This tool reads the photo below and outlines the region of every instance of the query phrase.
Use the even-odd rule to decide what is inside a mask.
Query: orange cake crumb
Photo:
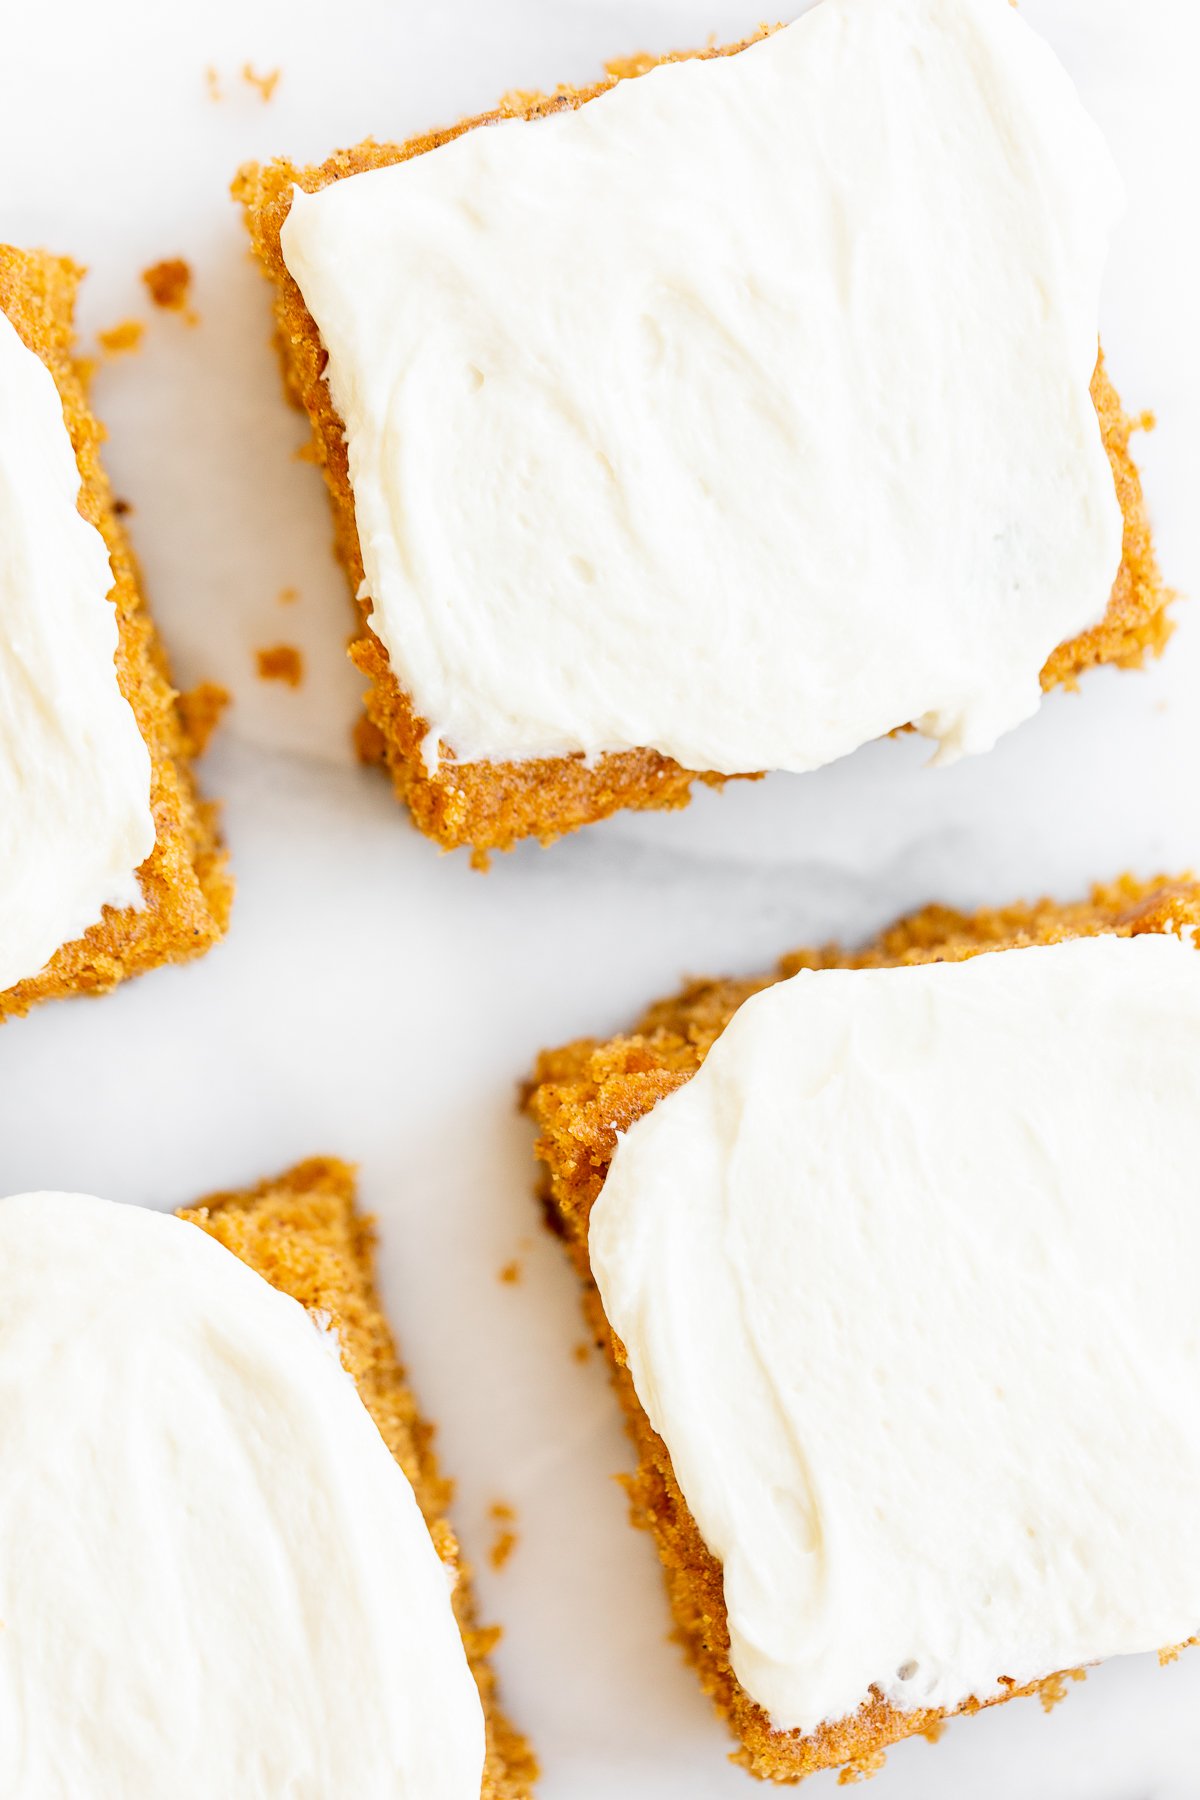
[[[243,81],[257,90],[262,101],[267,104],[272,98],[281,77],[282,69],[276,68],[263,75],[257,74],[250,63],[246,62],[242,67],[241,74]]]
[[[161,309],[178,312],[191,324],[198,320],[189,303],[192,274],[189,264],[183,258],[169,258],[151,265],[142,271],[142,279],[154,304]]]
[[[514,1285],[520,1282],[522,1275],[522,1269],[519,1260],[513,1259],[504,1265],[498,1272],[498,1280],[503,1284]]]
[[[734,1759],[761,1778],[791,1783],[824,1769],[845,1768],[848,1781],[875,1771],[887,1746],[911,1735],[932,1733],[948,1715],[939,1709],[898,1710],[873,1691],[855,1715],[824,1724],[810,1734],[778,1730],[738,1682],[732,1668],[722,1569],[701,1536],[674,1473],[669,1454],[638,1400],[622,1346],[610,1328],[589,1268],[588,1223],[620,1135],[691,1077],[744,1000],[803,969],[865,969],[962,960],[975,955],[1104,934],[1183,933],[1200,929],[1200,883],[1190,876],[1141,882],[1127,875],[1078,903],[1062,905],[1047,900],[966,914],[936,904],[899,921],[862,950],[849,953],[834,945],[794,952],[762,978],[693,980],[679,994],[651,1005],[630,1033],[606,1041],[587,1038],[542,1053],[524,1095],[524,1108],[540,1129],[536,1152],[543,1166],[541,1194],[549,1225],[563,1241],[582,1283],[585,1314],[598,1342],[607,1346],[612,1377],[636,1454],[637,1468],[627,1482],[633,1522],[655,1535],[679,1637],[717,1711],[740,1742]],[[1032,1692],[1053,1706],[1083,1671],[1066,1670],[1020,1688],[1008,1680],[994,1701],[967,1700],[956,1711],[966,1715]]]
[[[140,346],[144,333],[144,324],[136,319],[128,318],[111,327],[97,331],[97,340],[106,355],[112,356],[133,351]]]
[[[276,597],[279,604],[284,605],[294,604],[299,598],[299,590],[293,586],[286,586],[279,591]]]
[[[74,344],[73,315],[82,270],[66,258],[0,245],[0,305],[27,346],[37,354],[55,379],[80,472],[79,510],[104,538],[114,575],[110,597],[118,618],[117,679],[148,748],[151,761],[151,803],[156,832],[155,848],[138,873],[144,902],[140,909],[110,910],[80,939],[59,949],[42,972],[0,994],[0,1019],[25,1014],[38,1000],[103,991],[146,970],[203,954],[225,934],[233,894],[214,807],[198,796],[190,767],[191,747],[171,681],[168,662],[139,587],[135,562],[99,457],[103,429],[89,409]]]
[[[497,1526],[488,1554],[490,1565],[497,1571],[501,1570],[509,1560],[518,1543],[518,1535],[513,1527],[516,1517],[516,1509],[504,1501],[496,1501],[489,1507],[489,1516]]]
[[[572,1359],[581,1364],[585,1363],[590,1359],[591,1347],[586,1340],[579,1340],[572,1348]]]
[[[838,1787],[854,1787],[856,1782],[869,1782],[873,1776],[878,1774],[887,1760],[882,1750],[876,1750],[867,1757],[859,1757],[853,1762],[847,1762],[846,1766],[838,1775]]]
[[[444,848],[470,847],[477,852],[508,849],[527,835],[546,843],[622,809],[671,809],[688,804],[695,782],[721,788],[728,776],[688,769],[648,748],[604,755],[461,763],[443,743],[436,772],[426,770],[421,748],[430,728],[397,677],[383,644],[370,626],[370,602],[358,602],[361,632],[351,647],[351,657],[370,684],[364,703],[398,795],[408,806],[418,828]],[[268,165],[248,164],[239,173],[232,191],[243,206],[253,248],[275,290],[277,333],[288,395],[308,415],[313,432],[311,456],[323,470],[333,505],[336,549],[354,597],[362,590],[364,577],[343,425],[324,378],[326,356],[315,324],[283,259],[279,238],[296,186],[311,194],[339,180],[427,153],[471,130],[508,118],[535,119],[585,105],[621,80],[636,79],[660,63],[736,54],[774,29],[764,26],[739,43],[660,57],[641,55],[611,63],[605,79],[583,88],[562,87],[551,94],[516,89],[492,111],[398,143],[366,141],[306,168],[282,158]],[[1042,672],[1042,687],[1073,686],[1084,669],[1105,661],[1131,668],[1162,649],[1169,634],[1168,608],[1173,597],[1159,574],[1138,473],[1128,447],[1134,422],[1125,415],[1100,358],[1091,387],[1125,522],[1123,559],[1103,621],[1054,651]]]
[[[331,1323],[345,1366],[389,1449],[410,1482],[438,1553],[453,1579],[453,1607],[485,1713],[488,1745],[480,1800],[529,1800],[538,1767],[529,1746],[499,1709],[489,1654],[497,1633],[476,1623],[470,1573],[446,1515],[451,1489],[438,1467],[431,1426],[419,1414],[374,1282],[374,1223],[356,1210],[354,1168],[336,1159],[315,1158],[251,1190],[213,1194],[178,1215],[206,1231],[267,1281]]]
[[[1050,1712],[1067,1697],[1067,1681],[1082,1682],[1086,1679],[1086,1668],[1079,1667],[1059,1673],[1046,1679],[1041,1685],[1039,1695],[1043,1709],[1046,1713]]]
[[[837,1778],[837,1785],[852,1785],[880,1773],[885,1765],[886,1759],[884,1751],[877,1751],[852,1762],[841,1769]]]
[[[304,664],[302,652],[294,645],[282,643],[274,646],[261,648],[255,652],[258,677],[265,681],[278,681],[298,689],[304,678]]]
[[[220,102],[224,97],[217,68],[211,64],[206,66],[204,74],[209,99],[215,102]]]
[[[232,701],[230,692],[218,683],[206,682],[178,696],[178,706],[184,731],[193,757],[201,757],[222,716]]]

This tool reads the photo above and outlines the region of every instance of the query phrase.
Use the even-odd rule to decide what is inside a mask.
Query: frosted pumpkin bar
[[[1165,607],[1122,408],[1097,356],[1098,298],[1121,185],[1100,134],[1054,55],[1004,0],[825,0],[795,23],[717,52],[637,62],[593,87],[511,98],[493,113],[400,143],[362,143],[309,168],[282,161],[244,168],[236,184],[256,251],[273,284],[287,387],[308,415],[334,506],[337,547],[361,611],[353,656],[368,678],[369,738],[422,829],[446,847],[503,848],[529,834],[548,840],[620,808],[682,805],[692,782],[772,769],[808,771],[909,723],[936,740],[943,758],[986,748],[1094,662],[1135,663],[1166,639]]]
[[[394,1795],[396,1800],[529,1800],[533,1758],[497,1708],[487,1652],[494,1634],[476,1626],[467,1575],[445,1515],[449,1492],[402,1370],[374,1285],[371,1224],[356,1212],[351,1169],[317,1158],[249,1192],[214,1195],[176,1217],[77,1194],[30,1194],[0,1201],[0,1242],[7,1296],[0,1328],[0,1397],[6,1452],[0,1472],[0,1577],[5,1629],[0,1638],[0,1785],[6,1793],[119,1793],[128,1800],[209,1800],[216,1795]]]
[[[529,1088],[549,1215],[581,1276],[596,1340],[607,1347],[639,1463],[631,1484],[634,1519],[655,1535],[680,1636],[752,1773],[785,1782],[838,1765],[865,1773],[894,1741],[1022,1693],[1058,1694],[1065,1675],[1110,1655],[1175,1647],[1200,1631],[1200,1343],[1197,1338],[1200,1009],[1200,888],[1190,882],[1139,885],[1125,880],[1076,905],[1018,906],[968,917],[935,907],[901,922],[862,952],[799,952],[765,980],[698,982],[651,1009],[629,1035],[545,1053]]]
[[[66,259],[0,245],[0,977],[0,1021],[48,997],[105,990],[129,975],[206,952],[225,931],[232,892],[217,834],[215,810],[197,797],[190,766],[196,746],[181,711],[98,455],[103,431],[91,412],[73,349],[72,318],[81,271]]]

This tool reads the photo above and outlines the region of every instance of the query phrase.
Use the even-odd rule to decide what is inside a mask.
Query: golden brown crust
[[[102,533],[111,556],[119,634],[116,667],[119,685],[134,712],[152,761],[151,805],[156,829],[156,847],[139,872],[144,909],[105,910],[102,920],[81,939],[61,948],[41,973],[0,994],[0,1018],[23,1014],[39,1000],[106,990],[126,978],[162,964],[201,955],[224,934],[233,893],[217,831],[215,807],[198,799],[190,768],[191,747],[182,723],[165,656],[140,595],[135,562],[116,513],[98,452],[104,432],[89,409],[80,370],[72,358],[74,301],[82,271],[68,260],[0,245],[0,305],[28,347],[48,366],[58,388],[81,475],[80,512]]]
[[[179,1214],[208,1232],[276,1288],[333,1321],[344,1362],[384,1440],[411,1483],[441,1560],[458,1574],[453,1605],[485,1708],[488,1748],[481,1800],[529,1800],[537,1770],[530,1748],[499,1710],[488,1654],[499,1633],[476,1625],[469,1574],[446,1516],[452,1486],[441,1474],[433,1448],[433,1429],[422,1419],[410,1390],[374,1284],[374,1224],[356,1211],[354,1170],[336,1159],[315,1158],[249,1191],[213,1194]]]
[[[459,765],[443,744],[440,770],[431,777],[423,767],[419,748],[429,729],[398,681],[362,606],[362,634],[352,643],[351,656],[370,683],[364,706],[378,735],[370,740],[389,766],[398,795],[406,801],[419,828],[445,848],[506,849],[527,835],[546,842],[622,808],[678,808],[688,803],[694,781],[721,787],[726,777],[690,770],[649,749],[604,756],[590,767],[579,757]],[[275,289],[277,336],[288,394],[311,418],[316,457],[323,470],[333,503],[336,551],[356,596],[364,578],[342,425],[323,376],[326,359],[315,324],[284,264],[279,240],[294,185],[309,193],[351,175],[423,154],[471,129],[504,118],[532,119],[585,104],[621,80],[638,77],[662,61],[735,54],[768,33],[766,26],[737,44],[655,58],[643,55],[610,65],[607,79],[583,88],[562,87],[551,95],[519,92],[507,95],[496,110],[398,144],[366,141],[315,166],[299,167],[285,160],[243,168],[232,189],[244,208],[253,247]],[[1099,361],[1092,389],[1125,518],[1124,558],[1105,618],[1098,626],[1055,651],[1042,673],[1043,688],[1073,684],[1083,669],[1098,661],[1133,666],[1166,642],[1170,599],[1157,569],[1137,471],[1128,449],[1133,423],[1126,417]]]
[[[1107,933],[1126,935],[1200,928],[1200,885],[1190,879],[1138,882],[1126,876],[1075,905],[1046,901],[965,915],[936,905],[900,921],[863,950],[849,955],[835,946],[788,955],[773,974],[762,979],[698,981],[649,1009],[631,1034],[607,1042],[585,1039],[542,1054],[525,1095],[525,1107],[540,1129],[537,1152],[543,1164],[543,1196],[549,1221],[562,1236],[583,1284],[585,1308],[597,1345],[609,1352],[615,1384],[637,1455],[637,1468],[628,1483],[634,1521],[655,1534],[679,1636],[714,1704],[741,1743],[735,1758],[760,1777],[787,1784],[830,1766],[866,1774],[879,1765],[886,1747],[907,1736],[934,1731],[946,1715],[937,1710],[903,1713],[874,1696],[851,1718],[823,1726],[811,1735],[777,1731],[732,1674],[721,1568],[705,1546],[674,1476],[666,1446],[651,1426],[637,1398],[622,1346],[610,1329],[589,1271],[587,1224],[613,1154],[617,1136],[690,1078],[744,999],[803,968],[866,968],[961,960],[985,952]],[[990,1704],[1038,1691],[1047,1705],[1060,1697],[1066,1671],[1023,1688],[1014,1685]],[[973,1699],[957,1710],[968,1714],[981,1708]]]

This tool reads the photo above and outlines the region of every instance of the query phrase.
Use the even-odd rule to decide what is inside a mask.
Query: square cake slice
[[[1200,1631],[1200,1539],[1193,1500],[1200,1473],[1200,1360],[1193,1320],[1200,1242],[1195,1201],[1200,1053],[1200,888],[1192,881],[1120,880],[1079,905],[1025,904],[968,916],[935,906],[899,922],[863,951],[800,951],[764,980],[696,982],[649,1010],[631,1034],[543,1053],[525,1098],[538,1129],[547,1213],[579,1272],[596,1341],[607,1349],[638,1460],[629,1484],[634,1521],[654,1533],[681,1641],[753,1774],[782,1782],[834,1767],[869,1773],[893,1742],[1022,1693],[1058,1697],[1065,1677],[1110,1655],[1182,1645]]]
[[[1064,70],[1005,0],[825,0],[792,25],[694,55],[631,59],[593,86],[510,96],[492,113],[398,143],[365,142],[306,168],[284,160],[243,169],[233,189],[271,282],[287,390],[307,414],[334,508],[336,546],[362,617],[352,656],[369,681],[362,753],[386,763],[419,828],[446,848],[505,849],[527,835],[549,840],[620,809],[682,806],[694,781],[818,766],[908,724],[937,739],[945,756],[984,749],[1094,663],[1138,664],[1170,630],[1124,410],[1097,354],[1097,290],[1120,181]]]
[[[232,893],[213,808],[197,797],[190,761],[200,747],[185,718],[138,584],[137,570],[98,455],[104,432],[90,411],[80,368],[73,356],[73,309],[81,271],[67,259],[0,245],[0,511],[5,537],[0,579],[0,1019],[24,1013],[40,999],[103,991],[146,969],[203,954],[225,931]]]
[[[218,1795],[394,1796],[396,1800],[529,1800],[537,1769],[528,1747],[499,1711],[488,1653],[496,1635],[475,1622],[469,1576],[445,1513],[450,1496],[375,1291],[372,1224],[356,1211],[352,1169],[320,1157],[246,1192],[215,1194],[176,1215],[78,1193],[29,1193],[0,1198],[0,1258],[6,1277],[0,1330],[0,1411],[6,1452],[0,1472],[0,1788],[7,1794],[121,1794],[124,1800],[211,1800]]]
[[[278,1290],[291,1296],[333,1330],[344,1364],[390,1452],[407,1477],[439,1555],[453,1583],[453,1609],[484,1709],[487,1743],[482,1800],[529,1800],[538,1767],[529,1747],[500,1710],[489,1652],[500,1633],[476,1622],[470,1575],[447,1517],[453,1486],[441,1473],[433,1446],[434,1430],[418,1411],[374,1282],[374,1223],[356,1210],[354,1169],[337,1159],[314,1158],[251,1190],[211,1195],[179,1215],[200,1226]]]

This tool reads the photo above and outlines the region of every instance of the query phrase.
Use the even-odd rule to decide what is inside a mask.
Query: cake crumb
[[[514,1506],[502,1501],[496,1501],[489,1508],[489,1516],[497,1527],[488,1554],[488,1561],[497,1572],[505,1566],[518,1544],[518,1536],[514,1528],[516,1513]]]
[[[591,1348],[586,1340],[579,1340],[574,1345],[571,1352],[573,1360],[581,1365],[585,1363],[590,1359]]]
[[[607,76],[614,81],[634,79],[647,73],[664,59],[649,52],[644,51],[606,60],[603,65]]]
[[[279,604],[286,605],[294,604],[299,598],[299,590],[294,586],[285,586],[278,593],[276,597]]]
[[[503,1265],[498,1274],[498,1279],[502,1284],[515,1285],[520,1282],[522,1275],[522,1269],[519,1260],[514,1259]]]
[[[851,1785],[872,1777],[882,1771],[886,1762],[886,1756],[884,1750],[876,1750],[868,1755],[851,1762],[841,1769],[837,1778],[837,1785]]]
[[[241,73],[243,81],[257,90],[264,104],[271,100],[281,77],[282,70],[277,68],[262,75],[257,74],[248,60],[243,66]]]
[[[134,510],[133,504],[123,497],[113,497],[113,512],[118,517],[125,517],[131,515]]]
[[[144,324],[137,319],[127,318],[113,326],[97,331],[97,338],[103,352],[108,356],[113,356],[134,351],[139,347],[144,333]]]
[[[154,304],[159,308],[180,313],[189,324],[196,324],[198,316],[189,304],[192,270],[183,258],[168,258],[151,265],[142,271],[142,279]]]
[[[204,76],[209,99],[216,103],[222,102],[224,96],[216,66],[210,64],[205,67]]]
[[[232,699],[228,690],[215,682],[205,682],[178,696],[177,705],[182,725],[193,757],[197,758],[202,755],[216,727]]]
[[[1066,1680],[1081,1682],[1086,1679],[1086,1670],[1081,1667],[1053,1675],[1042,1682],[1039,1686],[1039,1695],[1043,1709],[1047,1714],[1066,1698]]]
[[[256,652],[257,671],[259,678],[265,681],[280,681],[293,688],[299,688],[304,678],[304,662],[302,652],[294,645],[282,643],[272,646],[260,648]]]
[[[522,116],[528,113],[530,109],[552,97],[541,90],[515,88],[505,92],[497,102],[497,111],[508,116]]]

